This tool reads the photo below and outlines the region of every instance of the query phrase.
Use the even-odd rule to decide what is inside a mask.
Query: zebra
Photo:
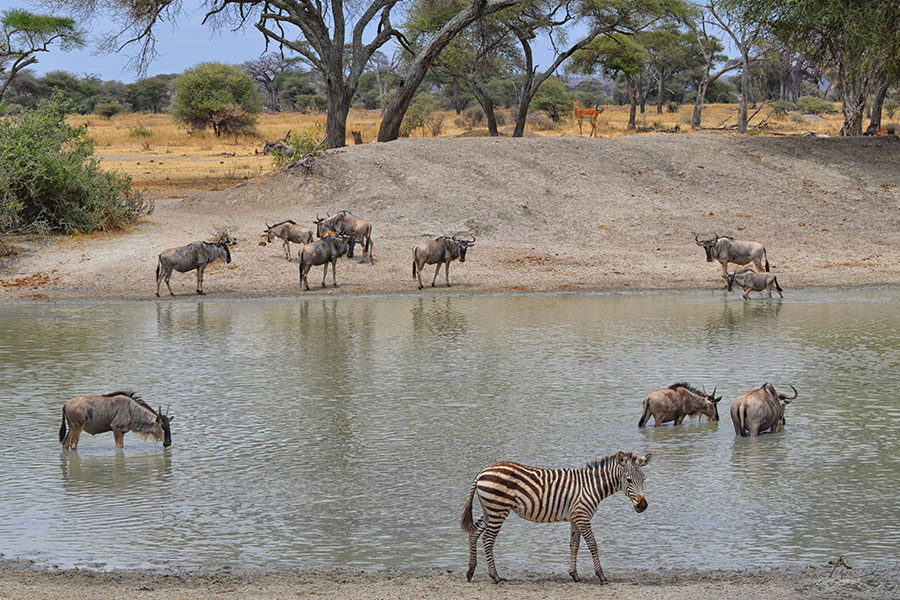
[[[589,462],[584,469],[554,469],[529,466],[513,462],[500,462],[481,471],[472,483],[460,523],[469,538],[469,557],[467,580],[471,582],[477,563],[476,554],[478,537],[484,534],[483,543],[489,575],[496,584],[504,582],[497,574],[493,554],[495,539],[504,521],[511,511],[524,518],[534,522],[552,522],[569,521],[571,525],[569,574],[575,582],[580,581],[576,568],[576,560],[581,537],[583,537],[591,553],[596,574],[602,584],[608,583],[601,568],[596,542],[590,523],[601,500],[621,490],[632,502],[636,512],[640,513],[647,509],[647,501],[643,494],[644,475],[640,468],[649,462],[651,454],[640,457],[621,451],[596,461]],[[477,493],[482,508],[483,516],[473,523],[472,511],[473,499]]]

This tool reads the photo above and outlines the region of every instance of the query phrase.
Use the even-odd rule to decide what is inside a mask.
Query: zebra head
[[[632,502],[636,511],[640,513],[647,509],[648,504],[643,493],[643,489],[644,475],[640,467],[647,465],[652,455],[649,453],[642,457],[635,456],[631,453],[619,452],[617,456],[619,466],[621,488],[625,494]]]

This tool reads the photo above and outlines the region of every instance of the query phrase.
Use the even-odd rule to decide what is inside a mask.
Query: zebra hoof
[[[580,579],[576,571],[569,571],[569,575],[570,575],[574,582],[579,583]]]
[[[468,571],[466,575],[467,580],[469,583],[472,579],[474,575],[474,569],[469,571]]]

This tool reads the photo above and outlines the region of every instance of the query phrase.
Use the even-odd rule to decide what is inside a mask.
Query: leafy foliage
[[[66,121],[68,106],[58,96],[37,109],[29,110],[0,121],[0,232],[44,232],[53,231],[69,233],[116,229],[135,222],[142,216],[153,211],[152,203],[144,201],[139,193],[132,190],[130,176],[103,171],[93,155],[93,144],[86,134],[86,128],[70,126]]]
[[[824,113],[832,113],[837,111],[833,103],[817,97],[811,96],[801,96],[797,102],[797,106],[805,113],[817,114]]]
[[[545,111],[550,118],[554,123],[558,122],[562,116],[567,114],[572,111],[573,102],[567,91],[566,86],[557,79],[553,78],[548,78],[538,89],[531,104],[532,108]]]
[[[253,115],[261,111],[261,100],[256,88],[256,82],[242,71],[239,67],[220,63],[210,62],[200,64],[186,71],[174,81],[173,117],[178,122],[201,130],[211,125],[216,136],[223,134],[236,134],[249,132],[257,120]]]

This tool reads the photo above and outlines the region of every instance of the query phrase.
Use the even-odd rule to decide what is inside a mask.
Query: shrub
[[[237,134],[249,132],[256,121],[254,115],[261,111],[261,102],[255,81],[243,72],[239,67],[220,63],[209,62],[200,64],[186,71],[174,81],[173,117],[176,122],[184,124],[196,130],[204,130],[208,125],[212,127],[217,137],[223,134]]]
[[[105,103],[97,104],[95,108],[95,112],[109,120],[113,117],[124,112],[124,107],[118,102],[113,101]]]
[[[427,118],[431,117],[437,108],[437,100],[426,91],[417,95],[409,106],[401,124],[399,135],[402,137],[408,137],[419,127],[424,127]]]
[[[888,100],[883,103],[883,111],[887,114],[888,118],[893,118],[895,114],[900,107],[900,103],[896,100]]]
[[[545,111],[554,123],[558,122],[563,115],[570,115],[573,108],[573,102],[567,93],[565,84],[554,78],[549,78],[542,83],[535,94],[531,104],[532,108]]]
[[[797,104],[785,101],[779,101],[771,101],[769,105],[772,109],[773,113],[777,116],[785,116],[790,112],[798,109]]]
[[[425,118],[425,126],[433,137],[437,137],[442,134],[444,118],[444,114],[436,112]]]
[[[498,127],[504,126],[514,121],[514,119],[511,113],[508,109],[504,108],[495,108],[494,114]]]
[[[146,138],[150,138],[153,136],[153,132],[149,129],[144,127],[140,123],[137,127],[129,129],[129,136],[136,139]]]
[[[456,125],[468,131],[481,124],[484,120],[485,116],[481,107],[476,105],[467,108],[454,121]]]
[[[805,113],[817,114],[824,113],[831,113],[836,112],[834,104],[826,100],[812,96],[802,96],[798,99],[797,106]]]
[[[549,115],[543,112],[529,112],[526,119],[526,124],[529,125],[532,130],[545,131],[551,131],[556,129],[557,125]]]
[[[0,232],[41,232],[54,231],[68,233],[115,229],[135,222],[142,216],[151,212],[154,206],[131,188],[131,179],[126,175],[101,170],[93,152],[93,143],[87,136],[85,127],[74,127],[65,122],[69,106],[57,94],[51,100],[37,108],[0,121]]]
[[[677,113],[680,107],[681,106],[679,102],[673,101],[671,101],[667,103],[667,111],[670,113]]]

